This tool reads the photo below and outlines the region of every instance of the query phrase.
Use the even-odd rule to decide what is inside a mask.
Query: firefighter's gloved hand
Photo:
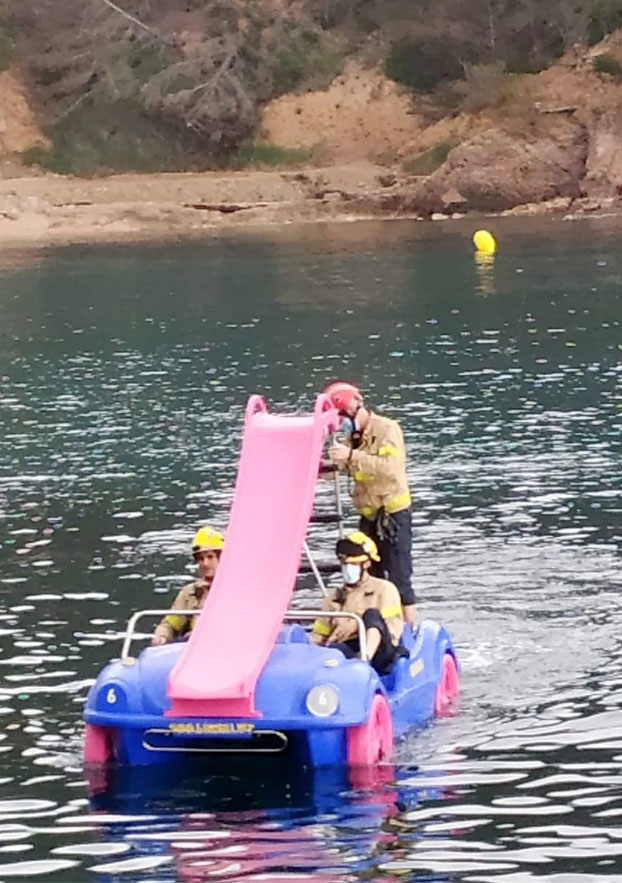
[[[337,442],[335,442],[330,448],[328,453],[331,461],[337,464],[343,464],[347,463],[351,456],[351,447]]]
[[[385,541],[392,544],[396,542],[399,530],[397,523],[391,514],[382,507],[377,512],[374,521],[374,527],[376,535],[381,542]]]
[[[387,531],[387,535],[389,542],[393,544],[397,542],[398,537],[399,533],[399,527],[397,522],[393,515],[389,513],[388,518]]]
[[[355,622],[350,620],[345,620],[337,623],[331,633],[327,640],[328,645],[342,642],[353,639],[357,634],[357,626]]]

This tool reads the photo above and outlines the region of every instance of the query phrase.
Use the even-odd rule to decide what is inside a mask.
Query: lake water
[[[619,231],[601,222],[494,222],[502,248],[493,263],[474,261],[470,225],[395,223],[288,228],[194,242],[3,252],[0,270],[0,880],[84,881],[395,880],[458,883],[618,883],[622,878],[622,613],[620,608],[622,356],[622,254]],[[405,429],[415,506],[415,577],[421,611],[449,627],[462,663],[462,694],[453,714],[408,737],[374,779],[349,785],[341,769],[315,775],[283,774],[254,765],[209,775],[195,766],[170,777],[126,770],[109,789],[81,771],[82,705],[89,685],[102,665],[118,652],[126,618],[135,608],[167,606],[189,575],[188,544],[196,525],[207,521],[224,529],[232,493],[244,405],[249,393],[262,392],[273,409],[309,408],[326,381],[343,377],[360,382],[372,405],[398,418]],[[328,558],[334,539],[327,527],[314,527],[310,543]],[[312,588],[305,582],[298,591],[298,602],[311,604]]]

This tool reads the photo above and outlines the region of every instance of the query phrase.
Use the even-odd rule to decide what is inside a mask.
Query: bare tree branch
[[[55,122],[57,123],[71,115],[93,92],[93,88],[90,88],[76,99],[67,109],[56,118]]]
[[[117,13],[123,16],[130,21],[147,32],[156,35],[155,31],[143,22],[138,19],[134,16],[115,4],[112,0],[99,0],[104,4]]]

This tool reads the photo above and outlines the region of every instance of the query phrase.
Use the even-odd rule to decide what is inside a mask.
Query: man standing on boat
[[[380,561],[377,547],[373,539],[358,531],[338,541],[336,551],[342,569],[343,585],[323,600],[323,611],[355,613],[362,618],[366,631],[366,643],[369,660],[378,673],[383,674],[390,672],[395,660],[402,652],[400,642],[404,625],[399,593],[391,582],[371,576],[369,571],[374,562]],[[333,619],[319,617],[314,624],[310,641],[340,649],[348,659],[360,652],[357,623],[351,619]]]
[[[215,575],[224,543],[223,535],[210,527],[206,526],[199,529],[192,542],[192,553],[199,570],[199,578],[181,589],[172,605],[173,609],[182,611],[202,609]],[[189,634],[196,622],[196,616],[185,616],[181,614],[167,614],[156,627],[152,640],[152,645],[161,645],[183,638]]]
[[[361,516],[360,530],[375,541],[380,552],[381,562],[372,564],[370,572],[373,576],[386,577],[398,587],[406,620],[412,627],[416,619],[416,600],[412,585],[412,507],[406,472],[406,455],[402,429],[395,420],[376,414],[365,407],[359,388],[347,382],[339,381],[331,384],[324,390],[346,423],[348,433],[344,443],[334,443],[328,452],[331,461],[350,475],[354,481],[353,502]]]

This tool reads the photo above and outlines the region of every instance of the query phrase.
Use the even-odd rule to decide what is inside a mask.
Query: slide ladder
[[[213,584],[187,644],[168,678],[168,694],[173,703],[166,715],[178,717],[255,717],[254,693],[257,680],[274,645],[293,591],[313,505],[323,442],[327,432],[338,429],[339,417],[328,397],[322,394],[317,398],[313,414],[295,415],[271,415],[262,397],[253,395],[246,406],[244,434],[237,479],[224,548]]]

